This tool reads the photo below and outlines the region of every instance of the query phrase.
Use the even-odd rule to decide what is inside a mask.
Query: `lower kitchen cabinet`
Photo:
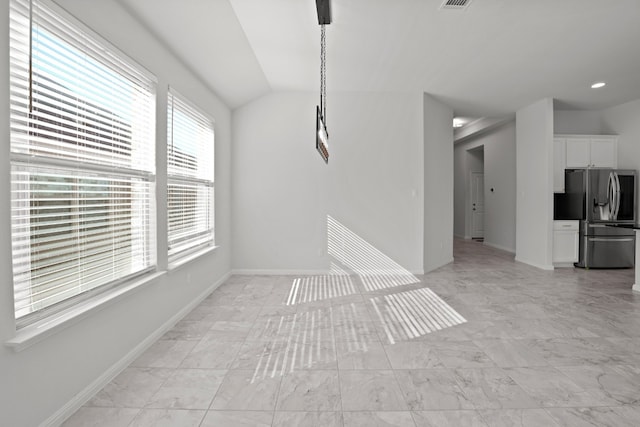
[[[572,267],[574,262],[578,262],[579,250],[579,235],[578,231],[579,227],[579,221],[572,221],[559,220],[554,221],[553,240],[553,261],[554,265],[559,267],[566,266]]]

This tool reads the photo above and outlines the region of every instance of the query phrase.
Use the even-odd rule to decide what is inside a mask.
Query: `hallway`
[[[640,419],[640,294],[632,294],[633,270],[593,271],[566,269],[545,272],[514,261],[512,255],[472,241],[454,240],[455,262],[423,276],[380,272],[365,276],[337,275],[317,277],[271,276],[233,276],[63,424],[67,426],[319,426],[326,427],[417,426],[637,426]]]

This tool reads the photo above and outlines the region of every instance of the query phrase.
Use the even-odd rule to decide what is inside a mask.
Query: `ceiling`
[[[640,0],[472,0],[466,10],[441,10],[442,0],[332,0],[333,22],[327,29],[327,85],[329,94],[338,91],[382,91],[427,92],[451,106],[457,115],[472,117],[506,115],[545,97],[553,97],[562,109],[600,109],[640,98]],[[272,91],[319,91],[319,30],[314,0],[117,0],[128,10],[225,101],[233,109]],[[596,81],[608,82],[604,88],[593,90],[589,86]]]

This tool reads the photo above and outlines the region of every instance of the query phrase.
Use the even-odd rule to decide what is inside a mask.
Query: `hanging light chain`
[[[321,112],[325,126],[326,127],[327,120],[326,117],[326,33],[325,29],[326,25],[322,24],[321,27],[321,77],[320,87],[321,97]]]

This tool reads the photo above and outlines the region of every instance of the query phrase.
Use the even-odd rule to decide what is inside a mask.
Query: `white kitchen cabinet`
[[[553,262],[556,267],[572,267],[574,262],[578,262],[579,252],[579,235],[578,230],[580,221],[554,220],[553,241]]]
[[[617,150],[617,137],[606,137],[608,136],[598,137],[592,136],[590,142],[590,154],[592,167],[606,167],[617,168],[618,161]]]
[[[571,168],[594,167],[609,167],[613,168],[617,167],[617,136],[609,135],[568,135],[564,137],[566,149],[565,158],[566,163],[565,168]]]
[[[573,136],[565,138],[566,152],[566,157],[565,159],[567,168],[576,168],[587,167],[591,165],[590,140],[588,136]]]
[[[565,138],[554,138],[554,151],[553,174],[554,192],[558,193],[562,193],[565,191],[564,178],[564,173],[566,166],[566,142]]]

